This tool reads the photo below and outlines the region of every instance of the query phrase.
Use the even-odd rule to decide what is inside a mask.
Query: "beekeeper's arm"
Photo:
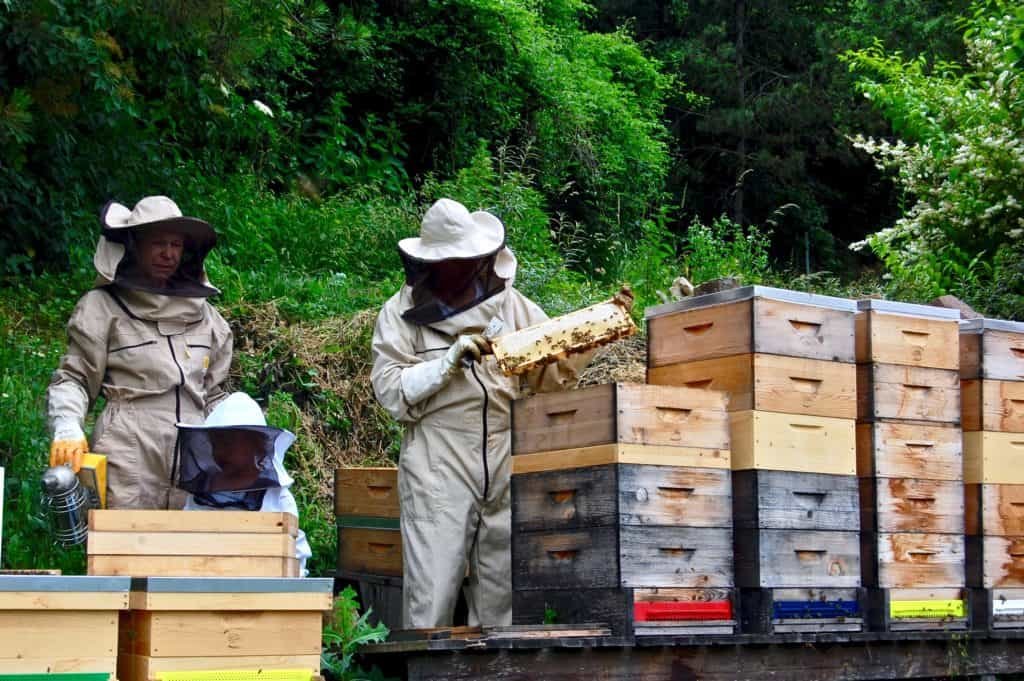
[[[490,349],[486,340],[479,334],[460,335],[442,356],[426,361],[416,355],[410,326],[393,310],[393,305],[386,304],[377,319],[372,342],[373,364],[371,379],[377,399],[390,414],[401,422],[415,422],[421,417],[423,401],[443,389],[458,372],[463,370],[462,359],[467,357],[477,361]]]
[[[210,304],[209,311],[213,316],[213,340],[210,353],[209,364],[204,379],[205,402],[204,411],[207,416],[228,394],[224,388],[229,372],[232,360],[233,350],[233,336],[229,325],[218,311]]]
[[[579,375],[587,366],[597,352],[596,348],[585,352],[571,355],[554,363],[527,373],[524,377],[524,381],[531,392],[554,392],[572,389],[578,383]],[[522,326],[528,326],[546,321],[549,317],[539,306],[524,298],[525,304],[526,323]],[[616,296],[628,310],[632,309],[633,297],[629,289],[624,287]]]
[[[50,454],[50,466],[69,464],[76,472],[80,469],[82,457],[89,449],[83,429],[85,418],[93,402],[98,395],[106,369],[110,316],[105,308],[98,304],[98,292],[90,292],[79,301],[67,325],[68,347],[51,379],[47,397],[48,420],[53,437]]]

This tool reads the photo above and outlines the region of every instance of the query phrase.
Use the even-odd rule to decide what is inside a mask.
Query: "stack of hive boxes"
[[[714,391],[633,384],[607,384],[559,394],[540,394],[513,404],[512,511],[513,619],[516,624],[608,622],[613,635],[733,633],[734,613],[728,424],[725,395]]]
[[[755,286],[701,296],[647,310],[649,342],[648,383],[725,391],[730,395],[736,582],[741,591],[744,631],[785,631],[858,630],[863,626],[860,605],[859,520],[855,466],[856,371],[854,361],[854,303],[847,300]]]
[[[121,577],[99,577],[32,575],[0,575],[0,676],[39,675],[74,673],[81,679],[113,680],[116,672],[119,614],[129,606],[129,579]]]
[[[354,585],[364,606],[371,606],[376,617],[392,629],[402,629],[402,585],[403,563],[400,523],[400,510],[397,480],[397,467],[374,467],[362,468],[344,467],[337,469],[335,477],[335,505],[338,534],[338,577],[341,582]]]
[[[323,614],[332,608],[333,579],[255,578],[158,578],[132,579],[129,611],[122,614],[119,633],[118,676],[119,681],[149,681],[162,672],[215,671],[253,672],[247,675],[237,674],[236,678],[256,678],[272,670],[290,670],[308,680],[319,674]]]
[[[858,473],[861,478],[862,546],[865,586],[869,588],[870,613],[875,627],[885,630],[965,628],[963,487],[960,410],[958,310],[863,299],[858,303],[857,326],[858,396]]]
[[[1024,323],[979,319],[961,323],[960,344],[965,488],[967,583],[972,589],[973,616],[979,628],[999,629],[1024,627]]]

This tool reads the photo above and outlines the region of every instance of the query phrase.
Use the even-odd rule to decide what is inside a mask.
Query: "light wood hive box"
[[[714,610],[716,602],[732,613],[732,531],[728,417],[724,393],[709,390],[633,384],[606,384],[558,394],[539,394],[513,403],[512,499],[514,620],[525,622],[543,615],[543,601],[560,611],[560,621],[591,621],[598,616],[610,621],[616,634],[633,634],[631,611],[637,603],[694,603],[694,609]],[[705,628],[701,633],[731,633],[732,623]],[[586,602],[573,602],[586,592]]]
[[[118,641],[118,681],[147,681],[160,671],[309,669],[311,677],[319,672],[323,614],[332,608],[333,579],[261,578],[150,578],[132,579],[129,612],[123,613]]]
[[[401,577],[403,570],[402,545],[400,527],[400,511],[396,467],[370,467],[366,468],[344,467],[336,470],[335,481],[335,505],[338,534],[338,571],[360,575],[380,575]]]
[[[279,512],[113,510],[91,510],[89,516],[89,531],[87,545],[89,575],[114,575],[138,577],[159,576],[173,577],[202,576],[299,577],[298,561],[295,556],[295,539],[298,528],[297,519],[291,514]]]
[[[129,607],[129,578],[113,577],[0,575],[0,674],[103,673],[114,677],[116,670],[119,615]]]

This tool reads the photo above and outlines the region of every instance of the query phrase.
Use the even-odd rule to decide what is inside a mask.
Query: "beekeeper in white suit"
[[[404,239],[398,245],[406,275],[406,285],[385,303],[378,317],[372,344],[374,362],[371,378],[378,401],[405,426],[399,465],[399,485],[404,568],[403,592],[405,628],[450,626],[459,589],[468,570],[469,624],[511,624],[510,496],[511,402],[521,391],[520,379],[507,377],[498,369],[482,332],[497,318],[507,333],[548,319],[544,312],[513,287],[517,263],[506,243],[503,223],[488,212],[470,212],[458,202],[441,198],[424,215],[419,237]],[[523,378],[536,391],[570,389],[590,355],[580,355],[539,370]]]
[[[184,510],[234,510],[287,512],[299,519],[297,504],[290,490],[293,480],[284,467],[284,455],[295,440],[295,435],[286,430],[267,426],[264,415],[258,404],[247,394],[236,391],[222,400],[201,425],[178,423],[176,485],[188,493]],[[299,529],[296,541],[296,556],[300,563],[300,574],[306,575],[306,560],[311,557],[311,550],[304,533]]]

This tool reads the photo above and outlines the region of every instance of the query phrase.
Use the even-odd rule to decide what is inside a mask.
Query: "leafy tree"
[[[923,298],[950,291],[973,299],[994,313],[1017,317],[1024,313],[1024,69],[1021,61],[1024,54],[1024,7],[1002,0],[978,1],[966,25],[964,39],[967,50],[966,65],[938,61],[932,65],[923,57],[908,59],[899,53],[887,53],[880,44],[845,56],[864,95],[888,117],[899,137],[896,141],[859,136],[853,142],[872,156],[881,168],[894,171],[910,207],[895,224],[870,236],[866,243],[883,259],[892,274],[894,290]]]

